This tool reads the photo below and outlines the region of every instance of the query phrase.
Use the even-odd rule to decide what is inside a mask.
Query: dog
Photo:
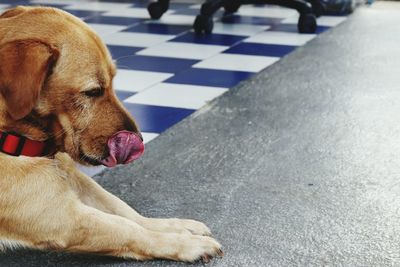
[[[59,9],[47,7],[31,7],[19,6],[0,14],[0,237],[2,250],[17,246],[37,249],[99,254],[138,260],[163,259],[190,262],[198,260],[209,261],[212,257],[223,256],[221,246],[211,235],[209,228],[200,222],[175,218],[159,219],[143,217],[121,200],[104,189],[100,185],[77,169],[76,164],[113,166],[132,162],[143,154],[144,146],[138,125],[118,100],[112,88],[112,80],[116,72],[116,68],[106,47],[97,34],[81,20]]]

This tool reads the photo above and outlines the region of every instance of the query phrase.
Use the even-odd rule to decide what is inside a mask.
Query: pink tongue
[[[108,141],[109,155],[107,158],[101,161],[102,164],[108,167],[113,167],[119,164],[127,164],[139,158],[144,152],[144,145],[140,137],[136,134],[132,132],[124,131],[120,131],[112,136]]]

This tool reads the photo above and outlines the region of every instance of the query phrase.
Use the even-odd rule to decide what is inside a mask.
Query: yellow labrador
[[[202,223],[192,220],[147,218],[140,215],[121,200],[106,191],[91,179],[75,168],[75,161],[83,164],[112,166],[129,163],[141,156],[145,148],[137,125],[117,99],[111,87],[116,68],[106,47],[94,32],[80,20],[61,10],[43,7],[18,7],[7,11],[0,16],[0,232],[1,248],[16,244],[32,248],[103,254],[140,260],[160,258],[191,262],[200,259],[207,261],[213,256],[222,255],[219,242],[210,237],[210,230]]]

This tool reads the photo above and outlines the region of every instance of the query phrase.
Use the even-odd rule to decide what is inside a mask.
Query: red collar
[[[32,140],[20,135],[13,133],[9,133],[0,131],[0,151],[9,155],[16,156],[25,155],[23,156],[38,157],[47,155],[47,143],[39,141]]]

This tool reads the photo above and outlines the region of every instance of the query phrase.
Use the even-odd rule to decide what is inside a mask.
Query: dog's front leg
[[[204,224],[195,220],[171,218],[167,219],[147,218],[141,215],[128,205],[117,197],[108,192],[104,189],[91,178],[79,171],[71,158],[66,154],[60,152],[57,156],[64,164],[69,173],[73,174],[73,179],[70,180],[71,186],[77,193],[82,202],[88,205],[108,213],[118,215],[129,219],[139,224],[149,230],[162,232],[183,233],[189,233],[197,235],[203,235],[210,236],[211,233],[208,227]]]
[[[140,260],[146,260],[158,258],[180,261],[192,262],[202,258],[205,262],[211,257],[222,255],[220,245],[211,237],[171,233],[164,233],[152,231],[146,229],[132,221],[122,217],[106,213],[82,204],[77,206],[74,220],[75,224],[68,236],[65,249],[69,251],[95,253]]]
[[[41,158],[34,159],[16,158],[8,164],[15,171],[11,173],[6,171],[5,164],[0,164],[0,170],[2,174],[0,178],[0,239],[14,240],[32,248],[79,252],[96,253],[113,256],[143,260],[158,258],[182,261],[193,261],[203,257],[204,259],[221,254],[220,245],[211,237],[172,233],[163,233],[149,230],[126,218],[104,212],[84,204],[68,182],[74,180],[74,174],[67,171],[58,161]],[[6,157],[2,162],[0,157],[0,163],[10,162]]]

